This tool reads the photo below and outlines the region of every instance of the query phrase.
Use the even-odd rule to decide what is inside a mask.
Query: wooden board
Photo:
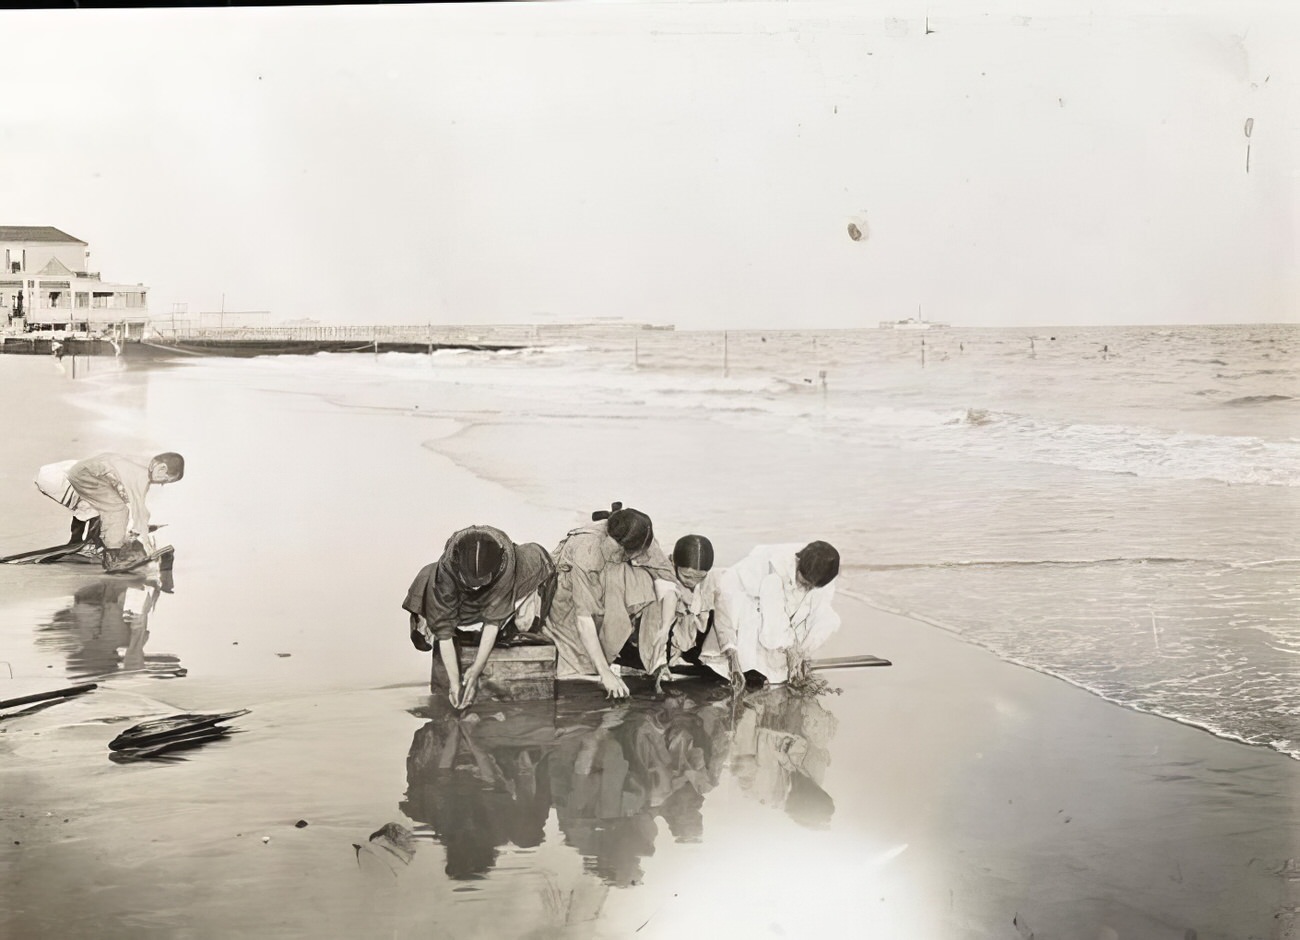
[[[883,666],[892,666],[891,661],[875,656],[865,655],[867,656],[834,657],[817,659],[812,662],[812,668],[816,670],[840,668],[849,668]]]
[[[77,553],[88,543],[84,541],[71,542],[45,548],[33,550],[0,558],[0,564],[28,564],[49,563]],[[166,524],[150,524],[148,528],[151,534]],[[90,556],[80,556],[85,559]],[[160,553],[166,550],[162,549]]]
[[[69,555],[74,554],[84,547],[85,542],[75,542],[34,550],[0,558],[0,563],[7,564],[35,564],[52,562]]]
[[[1,564],[50,564],[62,561],[77,561],[88,562],[102,565],[100,558],[76,554],[87,543],[68,543],[0,558]],[[174,555],[174,546],[167,545],[157,549],[129,567],[116,569],[113,573],[125,573],[137,570],[153,561],[160,561],[162,567],[168,568]]]
[[[554,698],[557,652],[551,643],[494,648],[479,679],[476,703],[489,702],[536,701]],[[447,696],[449,689],[448,676],[435,646],[433,657],[430,689],[436,694]],[[477,645],[458,643],[458,659],[462,677],[477,656]]]
[[[93,690],[98,687],[96,683],[89,683],[53,689],[49,689],[49,680],[29,680],[26,684],[20,680],[8,680],[0,683],[0,710],[41,702],[71,697]]]

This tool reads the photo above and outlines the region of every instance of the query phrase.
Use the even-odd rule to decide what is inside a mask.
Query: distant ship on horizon
[[[949,328],[950,324],[933,321],[925,321],[918,305],[918,312],[916,317],[897,320],[880,321],[879,326],[882,329],[905,330],[923,330]]]

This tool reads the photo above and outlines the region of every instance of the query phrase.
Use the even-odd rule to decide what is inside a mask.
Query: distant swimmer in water
[[[557,678],[597,677],[610,697],[628,698],[628,686],[612,667],[617,659],[635,659],[643,670],[661,681],[668,668],[668,635],[676,602],[677,583],[673,567],[655,539],[650,516],[617,503],[607,512],[593,513],[593,523],[570,531],[553,552],[558,572],[556,594],[542,632],[557,645]]]
[[[715,637],[711,646],[708,642],[699,660],[723,676],[734,679],[734,671],[761,673],[770,683],[783,683],[792,676],[806,677],[811,667],[811,655],[839,628],[840,618],[831,605],[840,559],[836,548],[823,541],[814,541],[802,546],[796,544],[756,546],[743,560],[719,574],[716,582]],[[734,658],[725,652],[734,647]]]
[[[462,708],[474,703],[478,682],[500,634],[508,628],[527,633],[545,616],[555,587],[556,570],[548,551],[536,543],[515,544],[501,529],[478,524],[452,533],[439,560],[420,569],[409,589],[402,607],[409,612],[411,644],[423,651],[432,650],[435,641],[448,675],[451,705]],[[477,656],[461,680],[456,642],[477,641]],[[477,626],[481,631],[476,638],[471,628]]]

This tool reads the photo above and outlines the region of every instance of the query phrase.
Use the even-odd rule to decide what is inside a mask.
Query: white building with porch
[[[142,339],[149,320],[147,300],[148,288],[142,284],[129,285],[102,281],[99,272],[88,272],[89,244],[51,226],[0,226],[0,309],[10,330],[112,334],[125,339]]]

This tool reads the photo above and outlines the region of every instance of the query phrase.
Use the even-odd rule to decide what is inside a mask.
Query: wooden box
[[[555,698],[555,688],[557,653],[555,646],[547,641],[524,645],[494,648],[479,679],[475,703],[549,700]],[[431,691],[444,697],[448,694],[448,677],[440,656],[435,646],[432,657]],[[466,671],[476,658],[478,648],[474,645],[457,642],[457,648],[462,680]]]

